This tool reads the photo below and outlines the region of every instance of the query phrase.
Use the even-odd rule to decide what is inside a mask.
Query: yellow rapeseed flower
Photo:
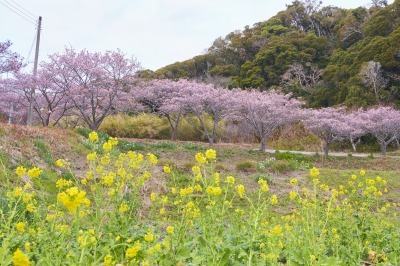
[[[313,177],[317,177],[320,173],[318,169],[319,168],[313,167],[314,168],[310,169],[310,176]]]
[[[163,170],[164,172],[168,174],[169,173],[171,172],[171,169],[169,165],[164,165]]]
[[[94,132],[89,133],[89,140],[92,142],[96,142],[100,139],[99,138],[97,133],[93,131]]]
[[[62,179],[58,179],[56,183],[56,187],[62,189],[65,187],[69,187],[72,186],[72,182],[73,184],[72,180],[68,180],[61,178]]]
[[[217,196],[221,194],[222,193],[222,189],[219,187],[208,186],[206,190],[207,194],[211,195],[215,195]]]
[[[234,185],[235,181],[235,178],[232,176],[228,176],[227,175],[226,180],[225,182],[231,185]]]
[[[201,171],[199,166],[193,166],[192,169],[193,174],[197,175],[197,173],[198,175]]]
[[[276,205],[278,202],[278,200],[277,195],[273,194],[274,195],[271,195],[270,201],[272,205]]]
[[[56,160],[56,166],[62,168],[66,166],[67,164],[67,162],[63,159],[60,159]]]
[[[106,185],[107,186],[111,186],[113,184],[116,177],[116,174],[112,172],[111,172],[106,175],[102,176],[102,183]]]
[[[24,245],[26,251],[30,252],[31,250],[31,243],[30,242],[26,242]]]
[[[282,229],[283,229],[281,225],[277,225],[270,229],[271,234],[274,235],[278,235],[282,233]]]
[[[154,239],[154,234],[151,232],[147,232],[149,233],[146,233],[144,237],[145,241],[150,242],[152,242]]]
[[[64,192],[58,194],[57,199],[71,212],[75,212],[80,205],[82,204],[86,206],[90,206],[90,200],[86,198],[86,192],[82,190],[81,192],[78,188],[79,187],[73,187],[69,188]]]
[[[269,187],[266,180],[262,179],[261,179],[257,181],[259,182],[258,183],[260,186],[261,190],[265,192],[269,190]]]
[[[194,187],[188,186],[190,187],[185,188],[181,188],[179,192],[180,194],[180,196],[185,197],[183,196],[191,195],[193,192],[194,191]]]
[[[109,195],[107,196],[111,196],[115,194],[115,189],[114,188],[110,188],[107,194]]]
[[[25,232],[25,228],[26,224],[25,222],[18,222],[18,224],[17,222],[15,226],[17,230],[18,231],[22,233]]]
[[[104,266],[110,266],[114,265],[113,256],[111,254],[107,254],[104,258],[103,263]]]
[[[27,169],[21,166],[18,166],[15,171],[15,172],[18,176],[22,176],[26,174]]]
[[[15,198],[16,198],[20,197],[23,193],[23,191],[22,187],[16,187],[13,191],[13,193],[12,193]]]
[[[97,153],[95,152],[91,153],[90,152],[87,156],[87,161],[95,161],[97,158]]]
[[[42,172],[42,170],[41,169],[37,167],[34,167],[29,170],[28,171],[28,176],[31,178],[35,178],[39,176]]]
[[[18,248],[13,254],[13,265],[16,266],[29,266],[30,264],[29,258],[28,258],[26,254],[25,254]]]
[[[125,256],[127,259],[132,259],[136,257],[138,252],[140,251],[141,247],[139,242],[136,242],[134,246],[133,247],[129,247],[126,251]]]
[[[113,146],[119,145],[118,144],[118,139],[116,137],[112,138],[114,137],[109,137],[108,142]]]
[[[164,215],[165,213],[165,208],[164,207],[160,209],[159,213],[160,215]]]
[[[200,164],[202,164],[206,163],[207,159],[205,155],[202,153],[197,153],[195,156],[196,161]]]
[[[106,165],[108,165],[110,163],[111,159],[109,155],[110,154],[105,154],[107,155],[102,156],[100,160],[101,164]]]
[[[156,200],[157,196],[157,194],[153,192],[150,194],[151,201],[155,202],[154,201]]]
[[[155,250],[157,251],[161,251],[162,248],[160,244],[156,244],[154,247]]]
[[[220,180],[220,176],[218,172],[215,172],[214,175],[214,182],[217,186],[219,184]]]
[[[366,183],[371,186],[375,185],[375,180],[373,179],[366,179]]]
[[[128,211],[129,209],[129,205],[125,202],[121,203],[121,204],[118,209],[121,214],[122,214]]]
[[[113,147],[111,143],[109,142],[104,142],[102,147],[104,151],[110,151],[112,148]]]
[[[203,188],[202,190],[202,187],[198,184],[194,186],[194,190],[198,192],[202,192]]]
[[[31,213],[35,212],[36,210],[36,206],[35,208],[34,204],[31,203],[26,206],[26,210]]]
[[[216,151],[213,149],[208,149],[205,153],[206,158],[211,159],[216,159]]]
[[[149,160],[151,164],[156,165],[158,163],[158,159],[157,158],[154,154],[150,153],[147,154],[147,159]]]
[[[364,170],[360,170],[360,176],[364,176],[366,173],[366,171]]]
[[[236,186],[236,189],[238,193],[240,198],[243,198],[245,191],[245,187],[241,184],[240,184]]]
[[[291,191],[290,190],[289,195],[290,200],[294,200],[298,195],[298,193],[293,191]]]
[[[166,231],[167,233],[172,235],[174,232],[174,227],[172,226],[168,226],[166,229]]]

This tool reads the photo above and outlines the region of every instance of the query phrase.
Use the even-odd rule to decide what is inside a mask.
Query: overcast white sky
[[[43,19],[39,60],[46,60],[48,55],[58,52],[62,53],[65,46],[71,46],[77,50],[87,49],[92,52],[120,49],[129,56],[134,56],[141,63],[142,67],[154,70],[172,63],[185,60],[200,54],[212,44],[214,40],[220,36],[224,37],[229,33],[235,30],[241,30],[247,25],[252,26],[254,23],[267,20],[293,1],[242,0],[96,0],[0,0],[0,41],[9,40],[13,42],[11,49],[27,59],[31,49],[35,33],[35,26],[15,13],[25,12],[27,19],[33,20],[40,15]],[[370,4],[371,0],[323,0],[323,6],[332,5],[347,8],[353,8]],[[34,55],[34,44],[28,60],[33,61]],[[10,8],[14,5],[14,13]]]

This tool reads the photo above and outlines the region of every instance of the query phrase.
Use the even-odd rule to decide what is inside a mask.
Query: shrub
[[[309,161],[309,159],[306,155],[298,153],[284,152],[276,151],[274,155],[277,160],[290,160],[305,161],[303,162]]]
[[[289,161],[275,161],[271,166],[269,169],[273,172],[278,173],[287,173],[287,172],[295,170],[295,164],[287,162]]]
[[[140,114],[135,116],[131,116],[123,114],[118,114],[107,117],[100,126],[100,130],[106,132],[110,135],[115,137],[138,138],[168,139],[170,136],[169,126],[166,118],[161,118],[154,114]]]
[[[267,159],[258,163],[258,170],[262,172],[264,171],[272,165],[276,160],[273,156],[272,158]]]
[[[207,149],[203,146],[192,143],[188,143],[184,145],[184,149],[187,150],[201,151],[205,151]]]
[[[268,185],[269,184],[271,183],[271,179],[269,175],[265,174],[256,174],[251,177],[251,178],[255,181],[257,182],[262,179],[263,180],[267,181]]]
[[[257,167],[256,163],[249,161],[243,161],[245,162],[240,162],[236,164],[236,169],[240,171],[249,172],[255,172],[257,169]]]
[[[268,142],[268,145],[276,149],[285,150],[314,150],[319,147],[320,141],[318,137],[312,133],[301,124],[293,124],[295,125],[290,125],[283,127],[278,130],[276,130],[271,138]]]
[[[157,142],[159,143],[151,144],[150,146],[157,149],[161,149],[174,150],[178,147],[177,146],[175,143],[171,142]]]
[[[146,149],[146,145],[141,143],[135,143],[130,141],[120,140],[118,142],[118,147],[120,151],[120,152],[124,153],[129,151],[133,151],[144,150]]]

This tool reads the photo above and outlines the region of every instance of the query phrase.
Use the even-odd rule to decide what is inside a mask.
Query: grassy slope
[[[308,177],[308,168],[314,166],[321,169],[321,181],[331,186],[337,186],[348,181],[351,174],[357,174],[360,169],[367,170],[367,177],[375,177],[379,175],[388,180],[388,187],[392,189],[389,198],[394,200],[400,196],[400,166],[399,159],[385,158],[324,157],[319,155],[288,158],[279,158],[263,170],[259,170],[258,163],[275,157],[275,154],[265,154],[255,150],[256,145],[217,144],[215,147],[218,157],[216,168],[221,174],[229,174],[233,175],[244,183],[247,188],[257,187],[257,180],[263,178],[270,181],[272,193],[285,194],[291,188],[287,185],[291,177],[296,177],[306,186],[310,186],[311,182]],[[54,182],[58,175],[69,175],[59,171],[54,164],[55,160],[61,158],[69,160],[72,164],[74,170],[78,177],[82,177],[86,171],[85,158],[88,150],[83,137],[70,130],[43,128],[32,128],[20,126],[0,124],[0,157],[3,163],[1,179],[12,177],[15,169],[19,164],[27,167],[36,166],[45,169],[39,187],[50,192],[55,192]],[[134,150],[144,154],[151,152],[158,156],[160,170],[165,163],[173,166],[183,173],[190,173],[194,164],[193,159],[197,152],[204,151],[208,148],[207,144],[188,142],[149,141],[135,140],[134,143],[128,140],[121,141],[119,146],[122,151]]]

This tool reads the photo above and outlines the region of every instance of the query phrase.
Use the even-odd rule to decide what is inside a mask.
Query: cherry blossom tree
[[[359,120],[362,127],[365,131],[373,135],[377,140],[381,147],[381,151],[384,156],[386,156],[387,146],[398,138],[400,137],[400,111],[394,109],[390,107],[381,107],[377,108],[370,109],[359,114]]]
[[[347,132],[351,132],[350,123],[346,122],[345,113],[345,108],[339,108],[337,109],[329,107],[330,108],[324,108],[317,110],[307,110],[307,114],[304,120],[306,126],[309,130],[320,138],[324,143],[324,152],[325,156],[328,156],[331,144],[336,140],[340,140],[344,139]],[[348,133],[349,135],[352,133]]]
[[[339,135],[343,137],[345,139],[349,140],[352,146],[353,151],[355,152],[357,151],[356,146],[360,143],[361,139],[362,136],[366,134],[366,132],[362,126],[362,124],[360,120],[360,114],[361,110],[350,113],[344,114],[340,128],[338,128]]]
[[[10,41],[5,41],[0,43],[0,103],[0,112],[9,117],[9,124],[16,118],[21,119],[23,115],[22,109],[21,108],[23,104],[23,99],[15,92],[11,86],[12,84],[12,79],[4,78],[3,74],[11,72],[15,73],[19,71],[21,67],[23,67],[22,57],[16,53],[12,52],[10,48],[12,44]]]
[[[98,53],[91,53],[85,50],[77,52],[71,48],[67,48],[64,54],[56,54],[49,56],[50,62],[42,64],[42,68],[46,71],[52,73],[51,82],[57,85],[65,94],[68,99],[73,105],[75,111],[92,130],[97,130],[104,118],[121,108],[125,107],[129,102],[127,95],[133,82],[136,80],[135,73],[140,67],[138,62],[134,59],[126,59],[124,54],[119,51],[108,51],[104,54]]]
[[[216,135],[218,128],[220,122],[225,119],[233,113],[233,101],[235,97],[233,92],[226,89],[215,87],[212,85],[201,83],[191,83],[190,86],[186,87],[184,94],[170,101],[175,101],[180,105],[184,106],[185,112],[188,115],[186,120],[194,126],[206,136],[211,147],[216,142]],[[190,119],[190,115],[196,117],[200,123],[201,127],[197,127],[195,122],[194,124]],[[206,119],[211,117],[212,123],[212,129],[208,128],[206,124]]]
[[[292,98],[289,94],[285,95],[275,91],[263,92],[254,90],[250,91],[236,91],[234,97],[235,100],[236,118],[247,124],[248,126],[259,140],[261,145],[261,151],[266,152],[266,143],[268,139],[277,128],[286,124],[289,124],[300,119],[303,113],[300,108],[302,104],[300,101]]]
[[[35,119],[40,121],[43,126],[48,126],[51,124],[54,126],[71,110],[73,106],[66,96],[64,89],[56,84],[52,82],[53,77],[53,73],[42,69],[38,72],[36,77],[30,74],[19,73],[15,75],[15,79],[13,82],[15,90],[19,92],[19,94],[25,96],[28,103],[30,99],[30,88],[35,87],[36,91],[33,101],[33,107]]]
[[[15,123],[23,124],[26,116],[26,112],[28,104],[25,97],[18,90],[14,88],[14,79],[0,79],[0,113],[1,113],[8,117],[8,124]]]
[[[13,44],[9,41],[4,41],[6,42],[0,42],[0,74],[6,73],[9,72],[16,72],[23,66],[22,57],[18,54],[10,50],[10,46]]]
[[[169,80],[152,80],[138,86],[134,89],[131,92],[133,98],[145,107],[150,109],[150,111],[166,117],[171,128],[171,137],[174,141],[177,136],[179,123],[184,113],[185,106],[181,104],[181,101],[177,101],[175,100],[185,93],[185,88],[190,87],[191,83],[186,80],[173,81]]]

